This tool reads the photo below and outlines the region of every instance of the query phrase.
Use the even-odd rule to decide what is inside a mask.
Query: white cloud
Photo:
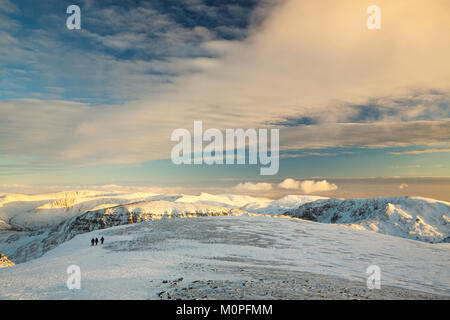
[[[319,181],[309,180],[303,180],[300,185],[300,189],[305,193],[312,193],[319,192],[332,191],[338,189],[338,187],[336,184],[327,182],[326,180]]]
[[[289,178],[287,178],[279,184],[278,185],[279,188],[286,189],[299,189],[300,187],[300,182],[296,180]]]
[[[240,183],[233,188],[235,191],[244,192],[258,192],[268,191],[272,190],[272,185],[268,183],[258,183],[246,182],[244,183]]]
[[[286,189],[291,189],[300,190],[305,193],[310,193],[330,191],[336,190],[338,187],[335,183],[330,183],[325,180],[320,181],[308,180],[299,181],[291,178],[287,178],[278,185],[279,188]]]
[[[389,154],[397,155],[412,154],[422,154],[433,153],[446,152],[450,152],[450,148],[430,148],[432,149],[417,150],[413,150],[394,152],[389,152]]]

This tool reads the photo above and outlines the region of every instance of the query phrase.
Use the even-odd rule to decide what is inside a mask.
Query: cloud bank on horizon
[[[338,189],[337,185],[333,183],[330,183],[326,180],[317,181],[311,180],[298,181],[291,178],[287,178],[278,185],[278,187],[284,189],[299,190],[304,193],[308,194],[328,191],[332,191]]]
[[[3,177],[13,171],[20,176],[29,170],[67,167],[120,166],[138,165],[147,161],[170,158],[170,133],[177,128],[191,128],[194,120],[201,120],[209,128],[280,128],[280,156],[294,159],[299,154],[313,150],[316,155],[334,148],[352,148],[363,149],[387,148],[392,156],[402,157],[440,154],[444,164],[432,170],[435,176],[450,176],[448,156],[450,137],[450,40],[448,36],[450,4],[447,0],[425,1],[381,1],[382,30],[372,31],[365,28],[367,1],[249,1],[245,3],[235,1],[214,5],[202,0],[185,0],[177,7],[170,1],[128,1],[107,3],[90,0],[80,1],[83,23],[79,33],[64,29],[66,3],[24,1],[18,4],[8,0],[0,0],[0,55],[0,163]],[[303,185],[284,181],[284,186],[294,189],[334,188],[329,185]]]

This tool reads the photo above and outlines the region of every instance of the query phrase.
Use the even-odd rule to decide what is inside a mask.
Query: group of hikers
[[[91,241],[91,245],[94,246],[94,244],[97,245],[99,241],[98,238],[92,238]],[[104,242],[104,240],[103,235],[101,239],[100,240],[102,245]]]

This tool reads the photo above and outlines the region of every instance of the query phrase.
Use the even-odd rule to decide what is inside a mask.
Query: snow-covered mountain
[[[331,199],[314,196],[289,195],[276,200],[271,199],[229,194],[215,195],[204,193],[198,195],[137,193],[87,191],[73,191],[39,195],[4,195],[0,200],[0,250],[16,263],[21,263],[41,256],[46,252],[82,233],[126,224],[170,218],[189,218],[201,216],[231,216],[247,214],[261,214],[275,216],[283,215],[325,223],[336,223],[356,228],[428,242],[448,242],[450,233],[449,203],[419,198],[406,198],[351,199],[347,200]]]
[[[203,204],[215,207],[222,207],[247,211],[256,213],[273,214],[279,214],[289,209],[293,209],[306,202],[325,198],[313,196],[290,195],[277,200],[230,194],[218,195],[202,193],[198,196],[178,194],[133,193],[129,193],[113,191],[104,192],[84,190],[85,191],[68,191],[50,194],[31,195],[15,194],[9,194],[0,199],[0,221],[0,230],[19,228],[29,231],[33,231],[58,224],[70,218],[88,211],[113,207],[132,203],[159,200],[164,200],[170,202]]]
[[[202,216],[231,216],[244,214],[245,212],[241,210],[203,204],[174,202],[162,200],[156,200],[154,201],[144,201],[89,211],[68,220],[61,226],[60,230],[66,238],[70,238],[76,234],[93,231],[93,230],[109,228],[116,226],[154,220],[159,220],[163,218],[192,218]]]
[[[338,199],[324,199],[304,204],[297,209],[288,211],[285,214],[292,217],[325,223],[334,223],[352,227],[400,237],[434,243],[439,242],[448,242],[450,235],[450,204],[446,202],[423,198],[398,197],[393,198],[351,199],[344,200]]]
[[[206,193],[202,193],[198,196],[184,195],[177,199],[176,202],[195,203],[199,203],[222,206],[232,208],[238,209],[253,213],[268,214],[274,215],[275,214],[281,214],[290,209],[296,208],[300,205],[320,199],[328,199],[324,197],[305,195],[288,195],[276,200],[258,197],[259,198],[244,195],[226,194],[218,195],[214,195]]]
[[[4,252],[14,261],[18,263],[39,257],[46,252],[64,242],[71,239],[77,235],[95,230],[108,228],[116,226],[154,220],[177,218],[191,218],[203,216],[232,216],[245,214],[242,210],[204,204],[190,203],[185,203],[162,200],[155,200],[153,201],[145,201],[135,202],[123,205],[108,206],[100,209],[98,207],[74,216],[55,226],[48,228],[42,228],[31,232],[9,233],[0,234],[0,248]]]
[[[79,191],[39,195],[3,195],[0,199],[0,252],[6,255],[0,264],[10,267],[0,270],[0,297],[61,298],[148,298],[148,279],[152,279],[150,298],[159,297],[161,277],[178,279],[181,274],[192,281],[200,279],[230,279],[245,269],[249,273],[242,278],[255,276],[263,293],[273,287],[266,283],[274,271],[282,281],[295,270],[340,277],[353,280],[362,279],[364,286],[367,266],[375,263],[382,268],[384,281],[396,286],[446,295],[450,295],[448,267],[449,243],[431,244],[425,242],[449,242],[449,203],[422,198],[332,199],[312,196],[290,195],[276,200],[232,194],[215,195],[204,193],[198,195]],[[83,267],[83,291],[70,293],[54,274],[61,273],[65,276],[65,268],[72,263]],[[103,236],[107,239],[105,245],[92,248],[89,239]],[[339,283],[331,279],[331,290],[340,296],[345,293],[334,287]],[[38,284],[43,290],[37,291],[23,289]],[[275,285],[285,290],[284,281]],[[270,265],[270,271],[260,271]],[[311,275],[303,275],[304,279],[311,279]],[[129,290],[124,292],[124,282]]]
[[[137,201],[146,201],[163,199],[167,198],[171,200],[178,198],[180,196],[161,195],[150,193],[127,193],[111,191],[112,192],[87,191],[67,191],[50,194],[29,195],[17,194],[9,194],[0,200],[0,219],[11,226],[18,227],[28,231],[37,230],[46,227],[50,227],[62,222],[74,216],[96,208],[110,207]]]
[[[120,225],[164,218],[188,218],[202,216],[240,215],[249,212],[269,214],[279,214],[289,209],[296,208],[302,203],[324,198],[312,196],[287,196],[277,200],[230,194],[218,195],[203,193],[197,196],[185,195],[172,195],[144,193],[102,192],[88,191],[61,192],[52,194],[34,195],[7,195],[0,203],[0,219],[5,220],[0,225],[6,231],[22,230],[26,232],[0,232],[0,249],[8,255],[15,263],[21,263],[39,257],[49,250],[79,234],[96,230]]]

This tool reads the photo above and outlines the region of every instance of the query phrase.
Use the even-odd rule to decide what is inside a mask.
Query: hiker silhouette
[[[98,238],[95,238],[95,245],[99,244],[98,243]]]
[[[91,245],[94,246],[94,243],[95,241],[93,237],[91,240]]]
[[[102,235],[102,237],[100,240],[102,245],[104,242],[104,237]]]

